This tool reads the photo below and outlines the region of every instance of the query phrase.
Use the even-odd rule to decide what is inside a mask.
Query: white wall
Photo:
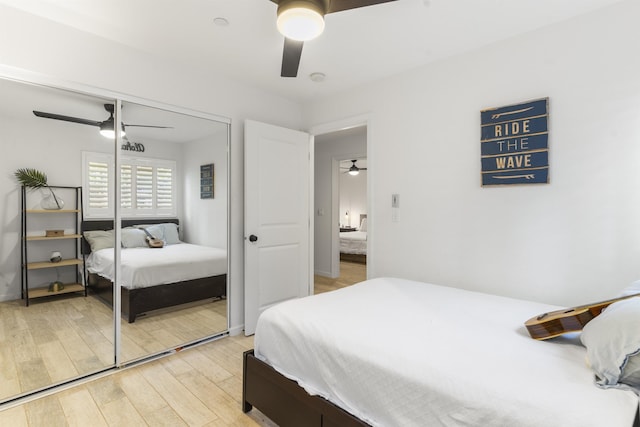
[[[231,256],[230,322],[233,332],[238,332],[237,327],[243,323],[243,299],[244,295],[243,258],[243,131],[244,118],[248,118],[291,128],[299,129],[301,124],[300,106],[296,103],[233,81],[202,72],[194,67],[183,67],[180,63],[164,62],[145,53],[61,25],[0,4],[0,64],[26,69],[71,82],[80,83],[196,110],[231,118],[231,191],[230,198],[232,214],[231,223]]]
[[[366,156],[366,132],[353,133],[349,131],[345,133],[338,132],[315,138],[314,169],[314,206],[315,210],[314,229],[314,269],[316,274],[331,277],[337,273],[337,266],[332,266],[332,236],[337,239],[338,228],[332,227],[332,192],[338,190],[338,180],[332,189],[332,163],[336,161]],[[337,218],[336,224],[342,222],[343,218]],[[334,212],[338,216],[345,213]],[[320,209],[325,215],[319,215]]]
[[[339,181],[339,197],[340,201],[339,216],[340,223],[346,226],[355,227],[360,227],[360,214],[367,214],[367,175],[368,171],[365,170],[354,176],[348,174],[341,170]],[[349,213],[348,217],[345,217],[345,212]]]
[[[640,36],[640,2],[629,0],[599,11],[435,64],[336,96],[318,100],[305,106],[305,119],[309,127],[367,113],[371,118],[368,162],[374,185],[371,229],[375,234],[372,276],[397,276],[565,305],[607,298],[640,276],[640,70],[640,55],[635,54]],[[543,97],[550,97],[550,185],[480,188],[480,110]],[[399,223],[392,222],[390,201],[392,193],[400,193]]]
[[[221,248],[227,248],[227,199],[228,195],[227,186],[227,132],[221,132],[204,139],[184,144],[184,169],[185,179],[183,191],[185,198],[185,210],[183,236],[184,242]],[[200,199],[200,165],[214,163],[214,199]]]

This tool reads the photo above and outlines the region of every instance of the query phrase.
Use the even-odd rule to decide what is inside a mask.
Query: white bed
[[[184,243],[179,244],[167,245],[159,249],[144,247],[122,248],[121,253],[121,284],[128,289],[141,288],[163,284],[168,284],[205,277],[222,275],[227,273],[227,250]],[[99,275],[112,281],[114,276],[114,248],[105,248],[91,253],[86,260],[88,271]]]
[[[350,232],[340,232],[339,236],[340,238],[340,253],[366,255],[367,251],[367,231],[352,231]]]
[[[282,303],[266,310],[259,319],[255,339],[255,356],[286,377],[295,380],[311,395],[319,395],[373,426],[503,426],[630,427],[635,421],[639,397],[631,391],[619,389],[604,389],[595,385],[593,372],[585,363],[586,352],[577,335],[560,337],[549,341],[535,341],[528,334],[522,323],[533,316],[559,307],[399,279],[377,278],[336,291]],[[253,403],[245,400],[246,411]]]
[[[181,242],[179,238],[177,219],[153,219],[122,220],[121,241],[121,276],[117,279],[121,287],[121,313],[126,316],[129,323],[135,322],[137,316],[157,310],[199,301],[226,299],[227,275],[227,252],[223,249],[194,245]],[[82,250],[87,271],[87,283],[93,294],[113,307],[114,265],[114,248],[115,237],[112,220],[89,220],[82,222],[83,239]],[[143,228],[150,234],[163,242],[164,248],[149,248]]]

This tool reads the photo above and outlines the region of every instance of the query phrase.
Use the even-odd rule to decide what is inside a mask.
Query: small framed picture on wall
[[[200,199],[214,199],[214,164],[206,164],[200,166]]]

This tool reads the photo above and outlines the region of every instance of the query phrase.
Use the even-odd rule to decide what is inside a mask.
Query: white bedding
[[[216,248],[183,243],[171,245],[166,245],[162,248],[129,248],[121,250],[121,282],[124,287],[131,289],[173,283],[181,281],[219,275],[227,273],[227,255],[226,250]],[[113,281],[114,273],[114,252],[113,247],[92,252],[87,259],[87,268],[89,272],[98,274]]]
[[[340,232],[340,252],[350,254],[367,254],[367,231],[354,231],[352,232]]]
[[[266,310],[259,319],[255,339],[255,355],[286,376],[295,380],[311,394],[319,394],[374,426],[503,426],[628,427],[632,425],[638,405],[638,397],[632,392],[614,389],[603,390],[594,384],[594,375],[585,363],[586,352],[576,336],[544,341],[532,340],[522,323],[537,314],[557,309],[553,306],[400,279],[378,278],[336,291],[281,303]]]

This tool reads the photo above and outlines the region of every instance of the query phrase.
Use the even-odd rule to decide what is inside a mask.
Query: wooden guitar
[[[633,297],[640,296],[640,293],[590,304],[541,314],[526,321],[525,325],[532,338],[539,340],[549,339],[566,333],[580,331],[590,321],[600,314],[609,305],[619,301]]]
[[[146,239],[147,243],[150,248],[162,248],[164,245],[164,241],[156,238],[147,231],[146,228],[140,227],[144,232],[146,235]]]

